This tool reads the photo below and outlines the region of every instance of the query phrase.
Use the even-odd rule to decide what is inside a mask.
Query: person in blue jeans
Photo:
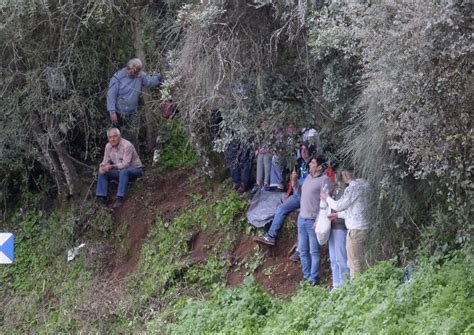
[[[300,197],[300,213],[298,217],[298,250],[300,254],[303,275],[305,280],[314,285],[319,284],[320,252],[320,248],[315,231],[315,223],[319,214],[320,202],[320,194],[323,189],[324,185],[328,185],[328,189],[330,189],[330,179],[324,172],[327,167],[327,163],[323,157],[319,156],[311,159],[309,168],[310,172],[301,186],[299,186],[296,173],[292,173],[292,181],[293,185]]]
[[[277,235],[283,225],[287,215],[292,212],[298,210],[300,207],[300,199],[298,194],[292,190],[290,191],[290,195],[285,202],[278,206],[270,227],[268,231],[265,235],[255,237],[254,240],[257,243],[270,246],[275,246]],[[301,185],[309,172],[309,166],[310,156],[314,148],[308,143],[306,142],[301,145],[300,150],[301,158],[297,162],[295,170],[297,172],[299,184]]]
[[[230,167],[230,171],[234,189],[240,193],[242,193],[246,191],[248,187],[251,175],[252,164],[252,160],[250,148],[241,144],[233,142],[229,144],[227,153]]]
[[[347,257],[346,244],[347,230],[343,219],[338,219],[343,222],[337,223],[335,219],[332,223],[331,230],[329,241],[329,252],[332,274],[333,290],[341,286],[349,275],[350,271],[347,264]]]
[[[108,184],[110,180],[118,180],[117,197],[112,208],[118,208],[122,206],[124,197],[128,186],[128,182],[142,175],[143,171],[143,165],[132,143],[122,138],[119,128],[112,128],[107,131],[108,142],[105,148],[103,161],[100,165],[96,190],[96,196],[99,201],[105,204],[108,192]]]
[[[340,287],[348,276],[350,272],[347,261],[348,260],[347,255],[346,245],[347,229],[345,224],[345,220],[341,218],[336,218],[331,223],[331,231],[329,241],[329,254],[332,273],[332,277],[333,289]],[[343,193],[343,189],[338,182],[333,194],[334,200],[339,200]]]

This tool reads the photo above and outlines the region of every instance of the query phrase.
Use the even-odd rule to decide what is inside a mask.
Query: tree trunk
[[[58,129],[43,129],[48,126],[43,127],[39,117],[34,113],[32,113],[31,128],[37,146],[42,155],[43,159],[40,161],[45,168],[54,179],[56,183],[58,196],[62,200],[79,193],[79,178],[76,170],[66,150],[60,140],[53,134],[57,134]]]
[[[43,166],[49,173],[56,183],[57,191],[58,198],[63,199],[67,198],[68,193],[65,185],[67,184],[65,180],[62,172],[61,165],[58,161],[54,154],[54,151],[49,149],[49,140],[43,135],[45,134],[37,133],[35,135],[36,141],[36,145],[40,148],[38,148],[41,153],[42,158],[40,162]]]
[[[154,150],[156,134],[154,127],[152,111],[151,104],[152,99],[149,89],[144,87],[142,93],[144,104],[144,115],[146,130],[146,144],[147,152],[150,153]],[[133,22],[134,38],[133,42],[136,55],[142,62],[145,69],[146,62],[144,45],[143,36],[143,30],[141,24],[140,18],[140,14],[138,9],[131,12],[134,18]]]
[[[69,196],[73,196],[79,194],[79,178],[76,169],[71,160],[67,151],[62,144],[62,143],[52,140],[52,143],[55,149],[56,154],[61,166],[67,186]]]

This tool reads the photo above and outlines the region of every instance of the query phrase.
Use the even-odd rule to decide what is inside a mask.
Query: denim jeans
[[[329,243],[329,253],[332,272],[333,284],[333,288],[337,288],[343,284],[345,279],[349,276],[349,268],[347,262],[346,240],[347,234],[347,229],[332,229],[330,234]]]
[[[230,170],[232,181],[234,185],[243,185],[247,188],[251,175],[252,163],[252,159],[250,149],[246,147],[234,143],[230,143],[228,147],[228,159],[230,166]]]
[[[109,180],[118,180],[117,196],[122,197],[124,196],[128,185],[129,180],[133,180],[142,175],[143,171],[143,168],[129,167],[125,169],[114,169],[106,173],[99,173],[96,191],[96,196],[101,196],[106,197],[108,193],[108,186]]]
[[[316,234],[313,225],[316,219],[307,219],[300,216],[298,218],[298,252],[299,250],[304,279],[316,285],[319,281],[320,257],[320,246],[317,240]]]
[[[300,208],[300,200],[297,194],[293,194],[283,203],[277,207],[277,209],[271,225],[268,232],[268,235],[274,238],[276,238],[280,229],[282,227],[286,217],[289,213],[296,210]]]
[[[270,186],[274,186],[276,187],[283,188],[283,170],[286,165],[286,159],[283,157],[279,157],[274,155],[272,158],[271,172],[270,177]]]

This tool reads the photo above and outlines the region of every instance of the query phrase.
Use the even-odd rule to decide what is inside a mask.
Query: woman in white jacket
[[[365,268],[364,251],[364,246],[368,233],[369,223],[366,217],[368,183],[362,179],[355,179],[352,171],[348,169],[342,169],[342,179],[348,186],[339,200],[335,200],[325,193],[321,194],[321,199],[326,200],[331,209],[335,210],[338,213],[332,213],[328,215],[329,220],[333,220],[337,218],[341,218],[345,219],[345,223],[348,230],[346,245],[348,260],[348,265],[350,269],[350,274],[352,278],[356,272],[360,272]]]

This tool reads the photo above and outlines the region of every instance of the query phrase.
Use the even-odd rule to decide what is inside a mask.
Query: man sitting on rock
[[[109,180],[118,180],[117,198],[113,205],[113,208],[118,208],[122,206],[124,197],[128,184],[129,180],[134,180],[143,174],[143,165],[139,158],[137,153],[132,143],[127,140],[122,138],[118,128],[110,128],[107,133],[108,141],[106,146],[103,160],[99,167],[99,171],[96,192],[97,199],[104,204],[107,197]]]

